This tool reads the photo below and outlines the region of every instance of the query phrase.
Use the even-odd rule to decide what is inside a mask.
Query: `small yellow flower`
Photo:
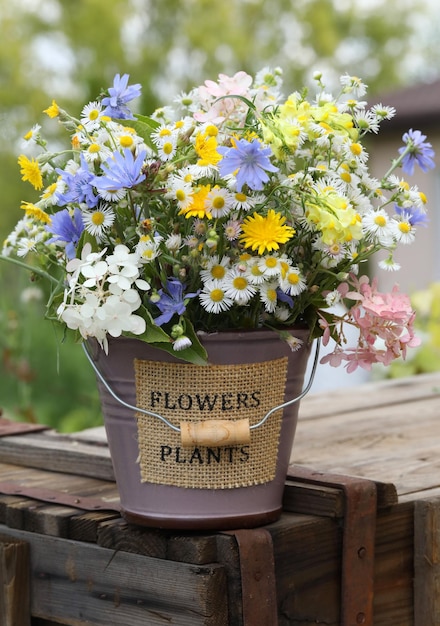
[[[29,202],[23,201],[20,206],[21,209],[25,210],[26,214],[33,217],[39,221],[47,224],[51,224],[51,218],[45,211],[33,204]]]
[[[52,100],[52,104],[46,109],[43,112],[47,114],[50,118],[54,118],[59,116],[59,108],[55,100]]]
[[[29,159],[24,155],[20,155],[18,159],[18,163],[20,167],[20,172],[22,176],[22,181],[29,181],[36,190],[41,190],[43,186],[42,176],[38,162],[34,159]]]
[[[244,221],[242,227],[242,234],[240,238],[246,248],[251,248],[254,252],[256,249],[260,256],[266,251],[278,250],[280,244],[284,244],[295,234],[295,230],[291,227],[285,224],[285,217],[270,208],[266,216],[262,216],[257,213],[247,217]]]
[[[215,137],[207,134],[199,133],[196,138],[195,149],[199,159],[197,165],[202,166],[216,165],[223,157],[217,152],[217,141]]]
[[[205,185],[199,187],[192,196],[192,200],[190,204],[186,207],[180,210],[179,215],[185,215],[186,218],[195,217],[201,219],[206,218],[211,219],[211,214],[206,210],[205,203],[206,199],[210,190],[210,185]]]

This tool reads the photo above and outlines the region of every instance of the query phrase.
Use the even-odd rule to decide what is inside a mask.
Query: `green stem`
[[[34,267],[12,257],[0,255],[0,260],[2,260],[14,264],[31,272],[38,275],[43,278],[53,283],[54,284],[58,284],[59,281],[44,270]]]

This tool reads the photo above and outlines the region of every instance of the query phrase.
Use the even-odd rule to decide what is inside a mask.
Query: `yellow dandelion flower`
[[[212,217],[210,213],[206,210],[206,199],[210,190],[210,185],[205,185],[199,187],[193,194],[191,203],[186,207],[182,208],[179,213],[179,215],[185,215],[186,218],[195,217],[201,219],[206,218],[210,219]]]
[[[29,181],[36,190],[41,190],[43,186],[42,176],[38,162],[34,159],[29,159],[24,155],[20,155],[18,159],[18,163],[20,167],[20,172],[22,176],[22,181]]]
[[[285,224],[285,217],[271,209],[270,209],[265,217],[255,213],[245,219],[242,226],[242,234],[240,238],[246,248],[251,248],[254,252],[256,249],[260,256],[266,251],[278,250],[280,244],[284,244],[295,234],[295,230],[291,227]]]
[[[196,152],[199,158],[197,165],[202,166],[216,165],[223,157],[217,152],[217,141],[215,137],[207,134],[199,133],[196,138],[195,147]]]
[[[59,108],[55,100],[52,100],[52,104],[46,109],[43,112],[47,114],[50,118],[54,118],[59,116]]]
[[[20,206],[21,209],[25,210],[26,214],[31,216],[37,220],[44,223],[49,224],[51,223],[51,218],[45,211],[33,204],[27,201],[23,201]]]

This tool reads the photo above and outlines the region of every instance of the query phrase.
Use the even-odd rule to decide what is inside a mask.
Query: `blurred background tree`
[[[226,3],[205,0],[63,0],[0,0],[0,185],[0,238],[4,238],[19,218],[21,199],[32,200],[29,187],[20,181],[17,157],[23,149],[21,138],[35,123],[45,124],[43,111],[53,99],[74,114],[111,84],[115,73],[129,73],[131,82],[141,82],[143,89],[139,110],[146,113],[181,91],[185,91],[209,78],[215,80],[219,72],[232,74],[241,69],[253,73],[266,65],[283,67],[285,93],[310,83],[314,70],[322,70],[331,90],[342,73],[359,74],[369,86],[369,93],[373,95],[398,86],[435,78],[439,68],[438,21],[427,0],[280,0],[230,0]],[[100,423],[100,412],[93,377],[78,346],[65,345],[48,322],[42,320],[43,299],[39,299],[39,290],[29,290],[29,277],[0,263],[0,404],[9,416],[56,425],[60,430],[73,430]]]

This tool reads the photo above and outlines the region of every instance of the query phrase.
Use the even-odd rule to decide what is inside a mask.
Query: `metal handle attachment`
[[[313,383],[318,363],[320,347],[319,337],[316,341],[314,360],[308,382],[299,395],[269,410],[263,418],[257,423],[250,425],[248,420],[207,420],[199,423],[182,421],[179,428],[172,423],[166,418],[158,413],[132,405],[124,400],[113,390],[100,371],[90,353],[86,342],[82,343],[84,352],[96,375],[109,393],[119,404],[136,412],[159,419],[174,431],[181,434],[182,446],[187,447],[194,445],[206,445],[217,446],[241,444],[249,443],[251,431],[256,429],[263,425],[272,414],[301,400],[309,391]]]

